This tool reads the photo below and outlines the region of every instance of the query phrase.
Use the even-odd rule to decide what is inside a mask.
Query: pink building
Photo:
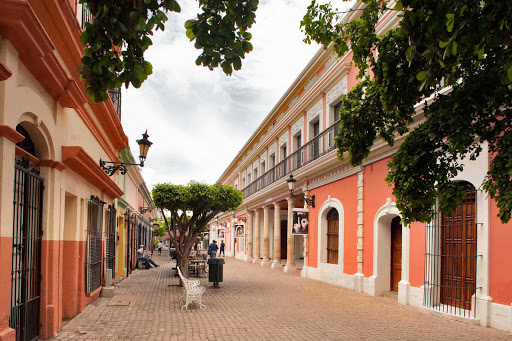
[[[298,272],[303,276],[331,283],[376,296],[391,295],[399,302],[499,329],[512,331],[512,255],[508,245],[512,237],[512,224],[503,225],[497,217],[498,207],[479,188],[486,175],[490,159],[486,144],[481,145],[484,151],[477,160],[466,162],[464,170],[455,179],[468,194],[455,213],[448,215],[438,214],[431,223],[402,226],[391,188],[385,181],[388,161],[404,139],[398,136],[394,148],[380,140],[376,140],[367,159],[358,167],[349,167],[347,154],[343,162],[338,161],[334,139],[339,127],[337,116],[340,98],[356,84],[358,71],[351,65],[351,51],[340,58],[329,48],[318,52],[300,74],[259,126],[219,179],[218,183],[229,184],[242,190],[245,196],[243,204],[234,212],[226,212],[210,225],[210,238],[219,240],[219,229],[224,231],[228,255],[285,272]],[[379,22],[377,35],[397,25],[399,18],[391,11]],[[296,181],[292,198],[287,187],[291,173]],[[422,105],[418,104],[415,122],[422,122]],[[361,11],[353,11],[345,20],[355,20]]]

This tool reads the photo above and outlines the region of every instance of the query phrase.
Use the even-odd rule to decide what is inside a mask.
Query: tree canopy
[[[181,8],[176,0],[145,0],[123,1],[99,0],[79,0],[85,4],[94,16],[93,23],[87,22],[80,39],[85,48],[79,72],[86,83],[86,91],[96,103],[109,99],[106,90],[132,85],[138,89],[152,72],[152,64],[144,59],[144,53],[152,44],[151,37],[156,30],[164,30],[168,12],[180,12]],[[246,53],[252,51],[251,34],[247,31],[255,21],[255,12],[259,4],[259,0],[198,0],[200,12],[195,19],[188,20],[185,24],[186,34],[191,41],[195,40],[195,48],[203,50],[196,60],[196,64],[206,66],[211,69],[220,66],[227,75],[231,74],[234,69],[239,71]]]
[[[428,222],[433,215],[437,197],[440,210],[446,213],[454,210],[464,195],[452,180],[463,170],[465,161],[475,159],[483,152],[482,143],[487,142],[492,160],[482,188],[496,201],[502,222],[510,221],[512,208],[512,109],[512,52],[511,48],[512,1],[493,0],[485,1],[456,0],[452,1],[436,0],[398,0],[392,9],[388,7],[394,0],[363,0],[358,19],[348,22],[342,20],[342,14],[328,4],[311,3],[301,24],[307,42],[315,41],[327,47],[331,44],[340,57],[351,49],[355,66],[359,68],[362,80],[342,100],[341,123],[336,143],[340,160],[347,151],[352,165],[358,165],[368,156],[375,139],[380,138],[392,146],[399,135],[408,135],[389,162],[389,173],[386,180],[394,186],[393,192],[406,225],[414,221]],[[375,27],[389,9],[395,11],[400,15],[399,27],[378,35]],[[425,120],[413,129],[409,128],[415,118],[420,119],[423,114]],[[417,103],[424,104],[422,113],[415,110]]]
[[[152,191],[154,205],[161,210],[162,217],[176,250],[179,265],[185,275],[188,276],[188,257],[192,248],[200,233],[206,229],[207,223],[219,213],[233,210],[239,206],[243,201],[243,196],[242,192],[230,186],[223,185],[219,184],[209,185],[202,183],[191,181],[187,186],[162,183],[155,185]],[[166,214],[170,215],[168,218]]]

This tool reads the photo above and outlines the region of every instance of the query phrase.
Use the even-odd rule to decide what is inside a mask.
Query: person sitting
[[[148,257],[150,252],[146,251],[146,247],[144,245],[140,245],[140,248],[137,250],[139,259],[141,259],[144,261],[145,265],[145,269],[149,269],[150,268],[150,264],[154,266],[155,268],[159,266],[159,265],[155,263],[152,259]]]

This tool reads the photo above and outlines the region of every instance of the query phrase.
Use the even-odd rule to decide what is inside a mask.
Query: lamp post
[[[294,188],[294,184],[296,181],[297,180],[293,178],[293,174],[290,174],[289,178],[286,180],[288,184],[288,188],[290,192],[290,196],[293,198],[294,197],[293,192]],[[311,206],[311,207],[315,208],[315,195],[311,196],[307,196],[303,195],[302,197],[301,195],[301,199],[307,203],[307,205]]]
[[[147,131],[142,134],[143,138],[136,141],[139,145],[140,152],[139,157],[140,163],[128,163],[120,162],[104,161],[100,159],[99,164],[101,168],[107,175],[111,176],[119,170],[122,175],[126,174],[127,170],[126,166],[133,165],[144,167],[144,163],[146,159],[149,148],[153,143],[148,140],[149,134],[148,136]],[[112,165],[106,165],[110,163]]]
[[[139,211],[142,215],[143,214],[147,212],[152,210],[154,208],[150,206],[151,207],[142,207],[142,205],[139,209]]]

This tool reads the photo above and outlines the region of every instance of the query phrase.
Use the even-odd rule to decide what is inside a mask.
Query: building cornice
[[[93,135],[112,161],[118,161],[117,153],[112,150],[112,146],[118,151],[128,144],[128,139],[124,133],[111,101],[93,104],[89,96],[85,96],[85,83],[79,80],[79,75],[77,69],[81,60],[83,48],[79,42],[80,30],[68,1],[49,0],[45,1],[41,0],[26,1],[22,0],[1,0],[0,5],[0,32],[3,38],[8,39],[16,49],[20,59],[43,87],[50,97],[62,106],[75,109]],[[100,128],[93,117],[94,115],[104,132]]]
[[[62,163],[68,167],[87,181],[108,195],[112,199],[118,198],[122,196],[123,192],[119,186],[101,169],[96,161],[80,146],[62,146]]]

